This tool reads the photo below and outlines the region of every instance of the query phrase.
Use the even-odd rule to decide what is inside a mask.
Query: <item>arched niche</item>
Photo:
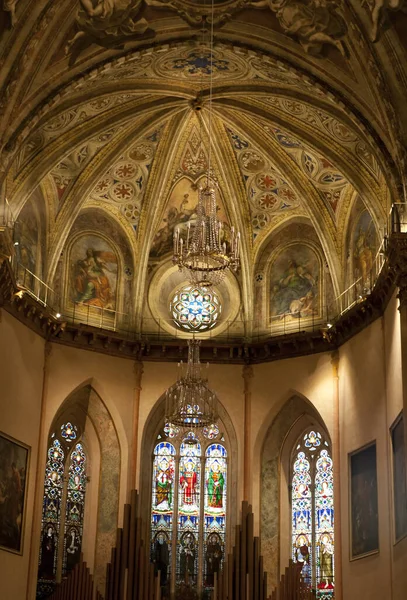
[[[291,529],[290,516],[290,474],[291,456],[293,447],[301,433],[311,426],[320,428],[329,436],[325,425],[319,413],[307,399],[294,392],[276,415],[265,436],[261,458],[260,518],[261,551],[264,558],[264,567],[268,574],[268,589],[270,593],[276,586],[281,573],[288,564],[291,555],[290,536]]]
[[[345,258],[346,272],[346,289],[354,284],[354,290],[350,292],[349,302],[354,301],[369,292],[375,281],[381,263],[378,255],[380,243],[377,226],[370,212],[363,202],[362,198],[358,195],[355,199],[348,217],[345,248],[346,254]]]
[[[263,245],[263,249],[255,267],[254,280],[255,311],[254,320],[255,327],[262,331],[278,333],[296,331],[300,328],[310,327],[327,320],[327,316],[334,308],[334,294],[332,280],[318,235],[308,219],[302,218],[284,223],[271,234]]]
[[[143,432],[141,446],[142,450],[141,461],[140,483],[142,516],[146,523],[150,523],[152,479],[153,450],[157,442],[157,437],[164,425],[165,409],[165,394],[163,394],[152,409],[146,421]],[[226,445],[228,456],[228,511],[226,540],[227,548],[231,547],[232,533],[236,524],[238,512],[237,499],[238,451],[238,446],[236,432],[230,416],[218,398],[218,423],[220,431],[219,437],[215,441]],[[220,440],[223,434],[224,442]]]
[[[45,202],[40,187],[37,186],[21,210],[15,222],[14,227],[13,239],[14,245],[14,270],[18,283],[29,289],[42,299],[45,290],[40,287],[39,279],[43,279],[43,274],[45,270],[47,241],[46,238],[46,223],[47,219]]]
[[[104,591],[106,564],[110,561],[111,549],[115,544],[118,520],[121,464],[121,455],[119,439],[112,417],[101,397],[89,383],[72,392],[64,401],[58,410],[53,420],[49,431],[47,449],[51,444],[53,439],[59,435],[62,425],[69,421],[77,426],[77,438],[83,440],[87,448],[90,467],[88,473],[90,479],[85,505],[83,545],[83,554],[89,558],[89,565],[93,565],[93,571],[96,585],[100,592]]]
[[[90,209],[82,212],[73,224],[66,241],[51,285],[55,291],[55,306],[63,313],[68,315],[75,320],[109,328],[125,327],[131,321],[132,305],[132,289],[134,277],[133,255],[127,239],[119,224],[102,210]]]

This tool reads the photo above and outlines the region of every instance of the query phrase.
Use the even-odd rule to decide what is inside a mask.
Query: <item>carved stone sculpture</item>
[[[374,0],[370,4],[372,7],[372,30],[371,37],[374,42],[378,40],[380,35],[380,29],[386,16],[387,10],[395,11],[400,10],[407,12],[407,0]]]
[[[251,5],[257,8],[269,7],[276,15],[284,31],[291,36],[295,36],[307,52],[316,54],[320,52],[325,44],[335,46],[346,57],[346,51],[343,40],[347,32],[347,26],[343,17],[339,12],[337,0],[252,0]]]
[[[79,6],[76,17],[76,23],[79,30],[72,39],[67,42],[65,49],[66,54],[70,53],[77,42],[88,36],[95,42],[101,42],[126,36],[141,35],[148,29],[148,22],[143,18],[137,20],[137,16],[141,8],[142,0],[79,0]]]

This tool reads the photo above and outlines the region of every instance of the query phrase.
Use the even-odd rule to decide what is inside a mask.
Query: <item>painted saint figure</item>
[[[224,479],[223,474],[218,463],[216,462],[211,466],[207,483],[208,497],[208,505],[213,508],[223,508],[223,499]]]
[[[287,268],[278,282],[274,285],[272,299],[274,313],[283,317],[286,313],[296,317],[309,315],[315,313],[316,280],[304,264],[298,264],[294,259],[289,259]]]
[[[96,251],[92,248],[88,248],[84,259],[78,260],[76,264],[74,280],[74,286],[76,294],[75,302],[79,304],[84,304],[101,308],[114,309],[114,300],[109,280],[104,271],[110,271],[107,265],[108,262],[115,263],[117,258],[111,253]]]

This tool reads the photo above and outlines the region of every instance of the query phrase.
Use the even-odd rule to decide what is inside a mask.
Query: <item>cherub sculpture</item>
[[[316,54],[320,52],[324,44],[328,44],[337,48],[343,56],[347,56],[343,40],[347,32],[347,26],[343,16],[339,13],[337,0],[252,0],[251,5],[258,8],[268,7],[276,14],[281,26],[286,33],[296,37],[307,52]]]
[[[77,43],[88,35],[93,41],[100,42],[105,41],[126,36],[139,35],[143,34],[148,28],[148,22],[143,18],[137,20],[137,16],[140,11],[142,0],[79,0],[79,5],[76,17],[76,23],[79,30],[72,39],[67,42],[64,53],[69,54]]]

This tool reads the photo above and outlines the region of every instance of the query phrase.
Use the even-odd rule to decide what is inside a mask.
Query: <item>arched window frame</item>
[[[154,445],[152,456],[152,465],[151,510],[151,554],[154,561],[156,538],[159,534],[158,520],[154,507],[155,491],[155,482],[154,478],[155,470],[154,462],[156,448],[161,444],[171,445],[174,449],[174,459],[173,474],[173,493],[171,525],[168,526],[167,537],[170,541],[169,556],[168,579],[171,583],[171,592],[179,584],[185,580],[181,574],[181,552],[182,536],[189,531],[195,535],[195,547],[190,549],[195,551],[192,557],[195,565],[193,582],[199,590],[210,590],[213,579],[208,571],[209,554],[208,549],[208,542],[212,543],[209,551],[212,557],[210,561],[217,560],[221,564],[226,556],[227,530],[227,521],[229,513],[229,499],[228,480],[230,476],[229,461],[230,452],[228,443],[223,434],[216,435],[219,431],[207,429],[204,436],[202,431],[197,436],[199,443],[199,489],[198,493],[200,501],[197,517],[197,523],[195,527],[180,528],[180,516],[185,517],[180,511],[180,499],[182,492],[180,485],[181,472],[180,465],[182,460],[181,447],[185,438],[174,439],[174,432],[167,426],[160,430]],[[223,514],[219,514],[216,527],[212,526],[216,512],[212,514],[208,510],[208,497],[206,484],[208,459],[207,452],[214,445],[219,445],[224,448],[225,473],[223,488]],[[216,540],[209,537],[214,533],[218,536]],[[219,561],[219,545],[222,557]],[[190,431],[189,436],[197,435]],[[223,521],[223,529],[219,524]]]
[[[316,592],[316,597],[321,600],[328,600],[334,598],[334,508],[333,485],[333,466],[331,444],[328,437],[322,429],[314,426],[306,429],[298,439],[292,451],[290,465],[291,482],[290,488],[291,526],[291,539],[292,557],[295,562],[303,562],[302,573],[303,577]],[[294,527],[299,518],[302,523],[294,531]],[[305,540],[308,535],[308,544]]]
[[[55,584],[73,568],[78,561],[81,552],[83,536],[84,514],[86,495],[88,452],[82,436],[75,425],[69,422],[60,426],[60,431],[51,435],[48,446],[45,473],[39,565],[37,592],[37,597],[42,597],[51,592]],[[44,574],[43,553],[48,548],[53,548],[53,558],[52,573],[49,564]],[[79,467],[75,469],[75,458],[78,454],[79,448],[82,455]],[[76,532],[72,538],[72,529]],[[50,510],[51,500],[53,504]]]

